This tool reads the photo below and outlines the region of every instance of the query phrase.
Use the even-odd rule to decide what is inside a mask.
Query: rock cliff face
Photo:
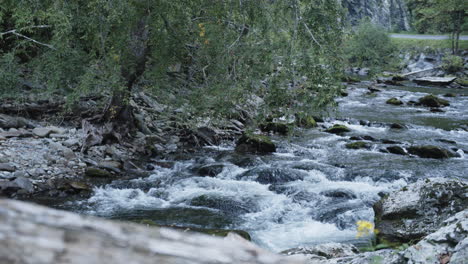
[[[357,24],[362,19],[367,17],[370,18],[373,23],[380,25],[389,30],[409,30],[410,28],[408,10],[404,0],[342,0],[343,6],[348,9],[348,18],[353,25]]]

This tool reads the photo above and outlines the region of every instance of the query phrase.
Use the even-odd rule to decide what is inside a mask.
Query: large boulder
[[[444,159],[458,156],[456,154],[448,150],[435,146],[428,145],[426,146],[412,146],[407,149],[410,154],[418,156],[422,158],[423,158]]]
[[[341,134],[352,131],[347,127],[348,126],[336,124],[331,127],[325,130],[325,132],[335,134]]]
[[[235,151],[243,153],[252,153],[265,154],[275,152],[276,148],[275,144],[271,141],[269,137],[261,135],[249,133],[246,133],[237,141]]]
[[[458,212],[467,208],[468,204],[468,185],[462,181],[437,178],[420,180],[408,186],[385,197],[374,205],[376,228],[381,232],[377,235],[381,239],[394,242],[406,242],[418,240],[431,233],[437,230],[445,219]]]
[[[441,107],[448,106],[450,105],[448,101],[437,97],[437,96],[432,95],[428,95],[418,99],[418,104],[428,107]]]
[[[402,101],[396,98],[391,98],[387,100],[386,103],[386,104],[397,105],[402,105],[403,103]]]

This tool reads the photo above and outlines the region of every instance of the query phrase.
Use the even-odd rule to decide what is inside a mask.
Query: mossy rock
[[[408,151],[410,154],[418,156],[422,158],[445,159],[453,157],[456,157],[456,155],[450,151],[436,146],[426,145],[428,146],[413,146],[408,148]]]
[[[346,97],[350,94],[345,90],[341,90],[340,92],[340,96],[345,97]]]
[[[385,104],[398,105],[402,105],[403,103],[402,101],[396,98],[391,98],[385,102],[387,103]]]
[[[418,100],[418,104],[428,107],[439,107],[448,106],[450,105],[448,101],[437,97],[431,94],[423,97]]]
[[[458,78],[454,81],[458,84],[462,86],[468,87],[468,78]]]
[[[444,97],[452,98],[458,96],[456,94],[452,93],[447,93],[443,95],[445,96]]]
[[[349,149],[366,149],[370,148],[370,145],[368,143],[360,141],[356,142],[346,144],[346,148]]]
[[[290,128],[288,124],[279,122],[266,122],[268,123],[261,124],[259,127],[262,132],[272,132],[277,133],[282,135],[286,135],[290,132]]]
[[[397,74],[393,76],[392,79],[393,81],[397,81],[397,82],[401,81],[405,81],[409,79],[408,78],[398,74]]]
[[[335,134],[341,134],[352,131],[347,127],[348,126],[336,124],[329,128],[324,132]]]
[[[390,153],[400,155],[408,155],[404,149],[405,148],[403,148],[399,146],[389,146],[391,147],[387,147],[386,150]]]
[[[270,139],[269,137],[261,135],[250,133],[246,133],[237,141],[235,151],[242,153],[251,153],[266,154],[271,153],[276,151],[276,147],[274,143]]]
[[[113,175],[112,173],[106,170],[93,167],[88,167],[87,169],[86,167],[85,175],[89,177],[96,177],[101,178],[108,177],[112,177]]]
[[[360,81],[360,79],[356,77],[352,76],[347,75],[349,76],[343,76],[341,79],[342,82],[353,83],[361,82]]]
[[[296,125],[300,127],[307,128],[312,128],[317,127],[317,124],[314,118],[310,116],[301,114],[297,114],[296,117]]]

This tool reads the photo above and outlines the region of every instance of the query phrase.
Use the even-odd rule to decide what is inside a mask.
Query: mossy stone
[[[113,176],[110,172],[106,170],[93,167],[88,167],[87,169],[86,167],[85,175],[89,177],[111,177]]]
[[[437,97],[431,94],[423,97],[418,100],[418,103],[421,105],[428,107],[439,107],[448,106],[450,105],[448,101]]]
[[[349,128],[344,125],[335,124],[330,128],[329,128],[324,132],[335,134],[340,134],[352,131]]]
[[[271,153],[276,151],[276,147],[269,137],[262,135],[255,134],[251,133],[245,133],[237,142],[235,150],[241,153],[255,153],[264,154]]]
[[[365,142],[359,141],[357,142],[355,142],[346,144],[346,148],[351,149],[365,149],[370,148],[369,144]]]
[[[402,101],[396,98],[391,98],[385,102],[388,104],[395,105],[402,105],[403,103]]]

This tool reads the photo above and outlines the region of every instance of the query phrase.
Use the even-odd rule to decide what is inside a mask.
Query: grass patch
[[[443,40],[437,40],[415,39],[391,38],[391,40],[394,45],[396,45],[399,50],[405,50],[417,48],[424,48],[428,47],[435,50],[438,49],[451,49],[452,45],[450,40],[449,39]],[[460,40],[459,43],[459,49],[461,50],[468,49],[468,41],[464,40]]]

